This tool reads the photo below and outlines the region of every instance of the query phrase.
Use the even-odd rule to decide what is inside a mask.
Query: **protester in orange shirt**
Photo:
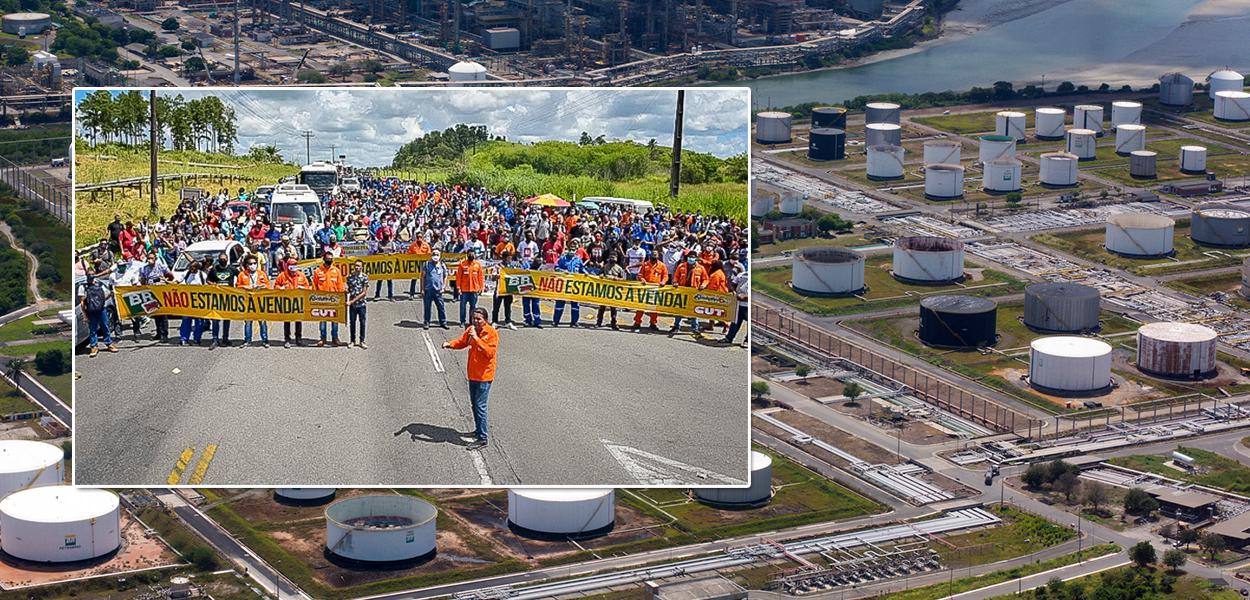
[[[253,255],[246,258],[245,267],[238,275],[235,282],[236,287],[246,289],[270,289],[270,281],[266,273],[259,266],[257,257]],[[246,346],[250,343],[252,338],[253,322],[249,320],[244,322],[244,337],[242,345]],[[259,321],[260,336],[264,347],[269,347],[268,328],[268,323],[264,321]]]
[[[429,255],[433,252],[428,242],[427,235],[423,234],[410,243],[407,249],[408,254]],[[415,278],[410,281],[410,286],[408,294],[410,300],[415,298],[417,284],[419,278]]]
[[[686,254],[684,261],[675,268],[673,281],[674,285],[699,289],[704,289],[708,287],[708,274],[705,268],[698,263],[698,255],[691,251]],[[701,337],[700,325],[698,319],[689,316],[692,326],[692,332],[695,337]],[[670,336],[677,334],[683,317],[676,317],[673,325],[669,332]]]
[[[481,263],[476,260],[476,252],[470,248],[467,252],[465,258],[457,265],[455,278],[460,294],[460,326],[468,325],[468,317],[467,310],[476,310],[478,297],[485,287],[485,273]]]
[[[312,289],[324,292],[346,292],[345,280],[340,270],[333,265],[334,255],[327,250],[323,255],[323,263],[316,268],[313,273]],[[331,346],[340,346],[338,327],[339,323],[337,320],[331,323]],[[326,344],[326,321],[321,321],[320,326],[320,339],[317,346],[323,348]]]
[[[274,289],[311,289],[310,284],[305,274],[296,268],[296,259],[287,259],[284,264],[283,270],[276,278],[273,285]],[[292,340],[291,333],[292,322],[284,322],[283,326],[284,334],[284,348],[290,348]],[[294,340],[296,345],[302,345],[302,322],[294,322],[295,335]]]
[[[476,441],[466,447],[467,450],[479,450],[488,445],[488,422],[487,413],[489,392],[495,377],[499,339],[497,330],[489,324],[486,308],[474,308],[471,323],[460,338],[443,343],[443,349],[458,349],[469,348],[467,367],[467,376],[474,417]]]
[[[651,250],[647,255],[639,271],[639,280],[650,284],[664,286],[668,278],[668,272],[663,262],[659,260],[655,252]],[[658,331],[658,315],[654,312],[648,313],[650,324],[649,328],[653,331]],[[633,328],[638,331],[642,326],[643,311],[636,311]]]

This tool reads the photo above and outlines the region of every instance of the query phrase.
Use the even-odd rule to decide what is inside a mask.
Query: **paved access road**
[[[178,483],[242,486],[295,485],[660,485],[730,485],[748,480],[748,350],[676,336],[595,329],[502,330],[497,378],[491,393],[491,446],[480,452],[464,450],[473,423],[464,375],[466,351],[441,350],[441,343],[463,332],[460,328],[423,330],[415,319],[416,302],[382,302],[369,305],[369,349],[294,347],[184,347],[123,340],[120,353],[78,358],[76,454],[77,483],[118,486],[167,484],[172,471]],[[241,324],[235,322],[231,337],[241,339]],[[438,373],[431,347],[445,370]],[[276,326],[272,340],[281,340],[281,325]],[[189,448],[191,459],[177,466]],[[306,325],[305,337],[318,333]]]

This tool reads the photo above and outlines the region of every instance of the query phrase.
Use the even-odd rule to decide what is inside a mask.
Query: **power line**
[[[305,164],[311,164],[310,141],[314,135],[311,130],[304,130],[302,135],[305,139],[306,143],[306,160]]]

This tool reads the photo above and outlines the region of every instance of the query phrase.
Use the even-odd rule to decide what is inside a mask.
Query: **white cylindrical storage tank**
[[[470,82],[483,81],[487,79],[487,69],[482,65],[478,63],[470,61],[464,61],[452,65],[448,70],[448,77],[450,82]]]
[[[1064,135],[1066,112],[1064,109],[1053,107],[1043,107],[1035,109],[1035,134],[1038,139],[1062,139]]]
[[[1250,246],[1250,211],[1237,205],[1223,204],[1209,204],[1191,211],[1191,239],[1201,245],[1231,248],[1242,248]]]
[[[894,145],[876,145],[868,147],[867,156],[867,176],[871,179],[896,179],[904,176],[904,163],[905,151],[902,146]]]
[[[816,296],[835,296],[856,294],[864,289],[864,277],[865,259],[863,255],[853,250],[829,247],[823,248],[806,248],[794,254],[792,261],[792,276],[791,285],[794,290],[802,294]]]
[[[1137,178],[1155,178],[1157,175],[1157,152],[1146,150],[1137,150],[1130,153],[1130,176]]]
[[[750,459],[751,463],[750,486],[746,488],[697,488],[693,490],[695,497],[704,502],[715,506],[734,507],[748,507],[761,506],[768,503],[772,495],[772,458],[762,453],[752,450]]]
[[[1127,256],[1138,257],[1154,257],[1167,255],[1173,252],[1173,243],[1174,223],[1172,219],[1161,215],[1146,213],[1123,213],[1109,217],[1105,228],[1105,247],[1108,251]]]
[[[1193,79],[1181,73],[1175,72],[1163,75],[1159,81],[1159,100],[1161,104],[1172,106],[1186,106],[1192,104],[1194,83]]]
[[[895,277],[902,280],[923,283],[945,283],[962,279],[964,275],[964,245],[962,241],[950,238],[931,236],[914,236],[896,239],[893,249],[892,271]]]
[[[418,498],[396,495],[366,495],[337,501],[326,507],[326,547],[334,555],[352,561],[383,563],[412,560],[434,554],[436,550],[436,526],[437,508]]]
[[[959,142],[948,140],[934,140],[923,143],[923,162],[926,165],[937,164],[960,164],[962,147]]]
[[[1026,326],[1037,331],[1074,333],[1098,329],[1100,321],[1100,293],[1098,289],[1090,286],[1067,282],[1044,282],[1030,285],[1025,289],[1025,296],[1023,320]]]
[[[542,536],[587,537],[605,534],[613,528],[615,521],[615,500],[613,488],[573,488],[527,489],[508,489],[508,522],[511,527],[525,534]]]
[[[1078,105],[1074,107],[1073,129],[1087,129],[1093,131],[1096,136],[1101,136],[1103,132],[1104,108],[1099,105]]]
[[[1230,121],[1243,121],[1250,120],[1250,93],[1238,90],[1218,91],[1215,100],[1213,114],[1215,118]]]
[[[1111,120],[1112,129],[1117,128],[1121,125],[1130,124],[1141,125],[1142,104],[1134,101],[1116,101],[1112,103]]]
[[[890,123],[868,123],[865,128],[865,143],[867,146],[884,145],[901,145],[901,128],[899,125]]]
[[[1066,131],[1066,151],[1077,156],[1079,160],[1091,160],[1096,158],[1096,132],[1089,129],[1077,128]]]
[[[1123,124],[1116,129],[1116,150],[1117,154],[1124,155],[1130,154],[1134,151],[1145,149],[1146,127],[1142,125],[1132,124]]]
[[[1211,99],[1215,101],[1219,92],[1224,91],[1242,91],[1245,86],[1244,76],[1236,71],[1225,69],[1213,72],[1207,77],[1208,89],[1208,94]]]
[[[925,194],[928,198],[938,200],[953,199],[962,197],[964,193],[963,189],[965,172],[964,167],[957,164],[932,164],[925,167]]]
[[[336,488],[275,488],[273,492],[276,499],[288,501],[296,503],[318,503],[327,501],[333,498],[336,493]]]
[[[1053,152],[1040,154],[1040,168],[1039,179],[1043,185],[1060,187],[1076,185],[1078,169],[1077,164],[1079,160],[1076,155],[1065,152]]]
[[[984,135],[979,138],[978,158],[978,162],[985,163],[992,160],[1016,158],[1016,139],[1010,136],[996,135]]]
[[[1204,173],[1206,169],[1207,148],[1203,146],[1193,145],[1181,146],[1180,153],[1180,171],[1190,173]]]
[[[785,112],[769,111],[756,114],[756,139],[758,143],[768,144],[787,143],[791,141],[792,114]]]
[[[984,166],[984,174],[983,181],[985,190],[991,192],[1014,192],[1022,190],[1022,162],[1016,159],[1000,159],[986,162]]]
[[[1137,340],[1138,348],[1137,367],[1144,372],[1165,377],[1200,378],[1216,373],[1217,331],[1203,325],[1175,322],[1148,323],[1138,329]]]
[[[996,135],[1011,137],[1018,141],[1023,141],[1025,138],[1026,122],[1026,117],[1025,113],[1013,111],[998,111],[995,116],[995,131]]]
[[[44,442],[25,440],[1,440],[0,445],[0,498],[21,490],[44,486],[58,485],[65,482],[64,453],[61,448]]]
[[[900,124],[901,108],[899,104],[888,102],[870,102],[865,107],[865,123],[869,124],[874,123],[883,123]]]
[[[120,545],[120,507],[118,495],[106,490],[55,485],[29,489],[13,493],[0,501],[0,548],[13,557],[34,562],[59,563],[94,559],[115,551]]]
[[[779,195],[773,192],[769,192],[760,190],[753,193],[751,198],[750,213],[752,218],[762,218],[770,212],[776,207]]]
[[[802,211],[804,200],[802,196],[794,192],[784,192],[779,203],[779,209],[783,214],[790,215],[797,215]]]
[[[1111,380],[1112,347],[1103,341],[1091,338],[1074,336],[1056,336],[1036,339],[1030,343],[1029,383],[1042,389],[1073,393],[1089,393],[1109,388]]]

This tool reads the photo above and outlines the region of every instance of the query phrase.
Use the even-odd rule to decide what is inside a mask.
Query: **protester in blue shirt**
[[[424,265],[422,270],[423,298],[423,325],[425,329],[429,329],[431,307],[431,303],[436,304],[438,309],[438,325],[444,329],[448,329],[446,321],[445,306],[442,294],[445,288],[448,275],[448,268],[441,261],[441,254],[440,250],[433,250],[431,260]]]
[[[585,265],[583,261],[576,253],[578,243],[572,243],[565,248],[565,253],[556,263],[556,272],[579,274],[585,274]],[[563,314],[566,300],[556,300],[553,315],[553,327],[558,327]],[[571,301],[571,314],[570,327],[579,327],[580,311],[580,303]]]

